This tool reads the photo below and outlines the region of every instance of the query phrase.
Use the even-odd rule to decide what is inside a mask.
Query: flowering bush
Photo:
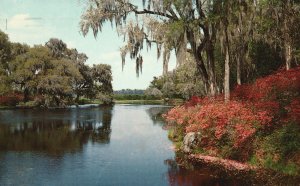
[[[298,67],[288,71],[282,70],[277,71],[275,74],[265,77],[257,79],[253,85],[245,85],[237,86],[232,93],[233,98],[243,100],[252,101],[256,102],[257,101],[274,100],[279,99],[281,95],[291,96],[295,96],[295,94],[299,94],[300,88],[300,67]]]
[[[300,119],[300,97],[296,98],[298,99],[293,99],[290,104],[291,105],[289,105],[285,108],[289,111],[288,112],[287,118],[293,119],[292,120],[297,122],[299,125]]]
[[[5,106],[15,106],[15,105],[23,100],[23,95],[16,93],[8,95],[1,95],[0,98],[0,105]]]
[[[201,103],[202,101],[203,103],[203,99],[199,98],[201,97],[196,96],[192,96],[191,99],[184,104],[186,108],[187,107],[192,107],[196,105]]]
[[[299,123],[300,119],[300,66],[289,71],[279,70],[274,74],[266,77],[257,79],[255,83],[251,85],[247,84],[236,87],[231,93],[232,97],[231,101],[226,103],[219,97],[213,99],[208,97],[201,98],[194,96],[186,103],[182,106],[179,106],[172,109],[164,116],[168,123],[175,123],[184,128],[186,133],[191,132],[200,132],[202,137],[200,145],[202,149],[213,149],[216,151],[222,151],[222,148],[229,147],[232,149],[241,150],[246,146],[252,143],[251,139],[259,131],[263,133],[265,130],[269,131],[284,125],[285,122],[295,121]]]
[[[206,135],[211,142],[222,140],[222,137],[226,136],[230,139],[236,148],[240,147],[243,142],[250,137],[261,127],[270,123],[272,118],[267,111],[261,111],[257,112],[253,109],[251,109],[251,106],[237,101],[231,101],[226,104],[222,102],[214,101],[209,102],[204,105],[200,105],[193,107],[187,108],[183,106],[173,108],[165,117],[166,121],[169,123],[176,123],[185,126],[186,132],[199,132]]]

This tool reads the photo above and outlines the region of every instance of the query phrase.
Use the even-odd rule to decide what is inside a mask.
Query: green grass
[[[268,157],[264,162],[264,164],[263,166],[270,169],[280,172],[281,172],[288,175],[295,176],[299,176],[300,172],[300,168],[299,167],[296,163],[291,162],[285,163],[287,162],[275,162],[272,157]]]
[[[9,109],[14,107],[6,106],[1,106],[0,104],[0,109]]]
[[[103,104],[103,101],[102,101],[98,99],[94,99],[96,100],[91,100],[87,103],[92,104]]]

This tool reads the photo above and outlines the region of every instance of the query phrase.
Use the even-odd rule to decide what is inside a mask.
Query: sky
[[[157,60],[155,47],[150,51],[143,51],[143,72],[138,79],[135,72],[135,61],[127,58],[124,69],[122,72],[121,60],[119,48],[124,45],[123,38],[118,37],[115,29],[111,27],[111,23],[106,23],[102,30],[95,39],[91,31],[85,38],[82,34],[79,27],[80,17],[84,11],[85,5],[84,0],[0,0],[0,30],[4,31],[9,37],[12,42],[26,43],[32,46],[36,44],[45,44],[51,38],[58,38],[65,42],[68,48],[75,48],[80,52],[87,54],[89,58],[86,63],[91,66],[94,64],[98,64],[102,63],[111,65],[113,76],[113,86],[114,90],[127,89],[146,89],[155,76],[160,76],[162,73],[162,59]],[[175,58],[173,53],[170,60],[169,70],[175,68]],[[7,21],[7,30],[6,27],[6,19]]]

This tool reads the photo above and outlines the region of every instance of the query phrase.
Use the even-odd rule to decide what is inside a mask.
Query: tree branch
[[[153,11],[145,9],[143,11],[139,11],[135,9],[133,9],[133,12],[136,14],[148,14],[157,15],[169,18],[170,19],[175,19],[177,18],[172,16],[172,15],[165,13]]]

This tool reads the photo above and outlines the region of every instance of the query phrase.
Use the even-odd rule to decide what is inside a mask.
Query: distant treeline
[[[158,100],[162,98],[161,96],[154,95],[150,94],[146,94],[148,93],[144,91],[146,90],[138,89],[124,89],[120,90],[114,91],[114,99],[117,100]]]
[[[118,90],[114,91],[114,95],[143,95],[145,90],[139,89],[121,89],[123,90]]]

